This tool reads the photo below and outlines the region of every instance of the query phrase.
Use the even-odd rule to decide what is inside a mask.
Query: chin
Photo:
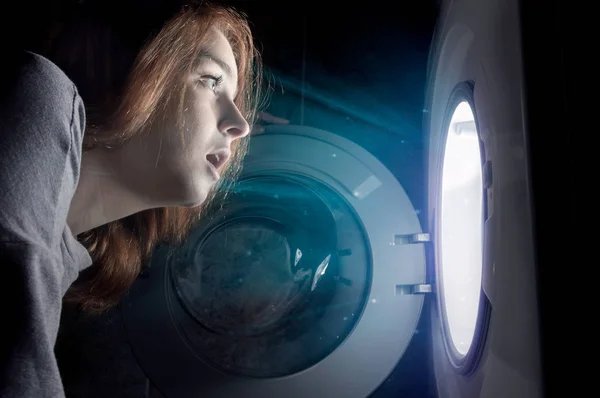
[[[191,176],[187,173],[182,173],[171,180],[170,188],[169,191],[174,205],[179,207],[190,208],[195,208],[200,206],[205,202],[214,186],[214,182],[212,177],[210,178],[203,173],[198,173]]]
[[[192,198],[188,198],[180,204],[181,207],[190,208],[196,208],[200,206],[204,203],[207,198],[207,197],[208,195],[206,194]]]
[[[187,190],[181,197],[179,206],[187,208],[195,208],[201,206],[205,202],[208,197],[211,187],[204,184],[200,184],[202,185],[196,189],[191,189]]]
[[[202,203],[180,203],[178,207],[186,208],[191,209],[199,207]]]

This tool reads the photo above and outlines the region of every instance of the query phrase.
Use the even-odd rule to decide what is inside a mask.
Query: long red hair
[[[181,110],[185,93],[185,82],[194,67],[199,53],[207,44],[210,29],[217,28],[226,36],[234,52],[238,69],[238,94],[235,103],[251,125],[255,119],[261,83],[261,59],[255,47],[249,26],[244,16],[234,10],[202,3],[187,4],[159,30],[157,34],[144,45],[130,67],[114,59],[116,47],[123,48],[123,41],[115,40],[115,33],[105,24],[92,31],[89,22],[84,29],[85,34],[70,32],[70,42],[67,49],[51,51],[48,56],[62,68],[75,82],[86,104],[87,124],[84,139],[84,150],[109,150],[120,145],[146,129],[155,119],[160,117],[172,101],[178,101]],[[210,194],[204,205],[198,208],[163,208],[144,211],[80,234],[78,238],[91,254],[93,266],[83,272],[66,294],[64,301],[79,304],[85,312],[98,313],[115,305],[134,282],[157,243],[166,242],[173,244],[181,243],[209,204],[220,200],[225,191],[222,186]],[[223,181],[233,181],[240,168],[240,164],[247,148],[247,138],[235,141],[232,157],[223,176]]]

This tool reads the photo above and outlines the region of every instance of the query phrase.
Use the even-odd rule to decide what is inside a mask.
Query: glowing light
[[[478,136],[473,112],[468,102],[461,102],[455,109],[449,127],[443,161],[441,198],[440,233],[440,266],[446,319],[452,342],[456,350],[462,355],[466,355],[473,342],[480,300],[482,272],[482,232],[483,226],[482,211],[483,189],[481,158]]]

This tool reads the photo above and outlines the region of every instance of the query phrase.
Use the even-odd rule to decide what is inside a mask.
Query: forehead
[[[233,51],[233,50],[229,42],[223,33],[219,30],[213,29],[209,34],[209,38],[208,43],[201,53],[201,55],[212,60],[220,66],[225,72],[229,74],[235,79],[237,76],[237,65]]]

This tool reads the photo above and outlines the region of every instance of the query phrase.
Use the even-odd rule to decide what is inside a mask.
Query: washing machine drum
[[[135,284],[123,305],[125,322],[135,354],[151,380],[166,397],[216,396],[221,397],[257,397],[286,395],[293,397],[367,397],[389,374],[402,356],[416,329],[424,297],[416,293],[425,283],[425,259],[423,246],[410,239],[421,232],[416,213],[399,182],[376,158],[357,145],[334,134],[306,127],[278,126],[254,138],[239,181],[211,217],[205,217],[182,247],[159,247],[152,256],[149,273]]]

